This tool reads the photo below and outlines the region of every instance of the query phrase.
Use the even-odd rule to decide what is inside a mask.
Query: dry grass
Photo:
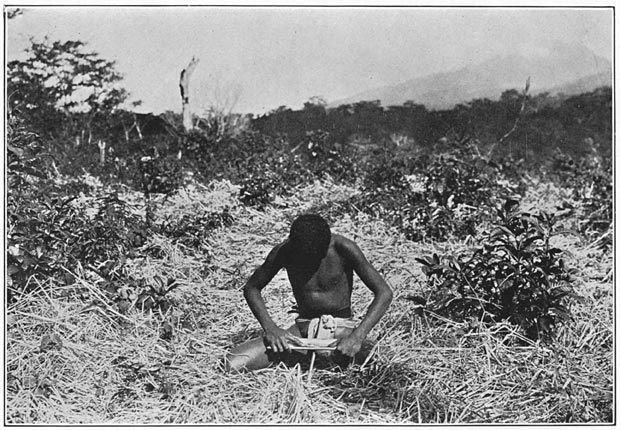
[[[228,348],[259,333],[259,326],[240,294],[245,281],[275,243],[286,236],[290,218],[315,204],[339,200],[356,190],[326,181],[299,188],[295,197],[280,200],[263,212],[240,206],[234,197],[234,187],[224,183],[192,188],[158,205],[160,213],[175,216],[186,211],[228,206],[236,221],[233,226],[216,231],[209,242],[206,255],[195,255],[161,237],[150,238],[162,251],[165,258],[133,260],[129,267],[135,277],[174,277],[182,285],[173,292],[174,308],[168,315],[134,310],[122,316],[97,286],[98,280],[87,271],[76,273],[77,284],[65,287],[43,284],[7,311],[6,352],[6,422],[41,424],[344,423],[499,423],[612,422],[613,418],[613,256],[583,244],[571,236],[559,237],[560,246],[571,251],[567,263],[578,270],[579,291],[586,301],[573,307],[574,321],[560,330],[554,345],[510,342],[520,337],[508,326],[498,325],[470,331],[460,324],[430,316],[418,317],[405,297],[423,290],[425,278],[413,257],[468,249],[472,243],[423,244],[408,242],[381,222],[362,216],[344,216],[333,225],[334,230],[357,241],[375,267],[383,274],[396,293],[393,305],[369,337],[376,342],[369,360],[344,370],[317,368],[310,383],[305,368],[280,365],[254,373],[226,374],[220,361]],[[286,326],[293,321],[288,312],[294,301],[284,272],[279,274],[265,291],[267,305],[275,321]],[[355,314],[363,314],[372,297],[357,279],[353,300]],[[170,321],[175,329],[171,341],[160,338],[163,321]]]

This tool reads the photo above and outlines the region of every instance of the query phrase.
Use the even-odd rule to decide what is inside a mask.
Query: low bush
[[[518,211],[518,202],[508,200],[498,212],[500,220],[481,248],[476,249],[472,256],[463,254],[441,258],[437,256],[417,259],[424,267],[430,290],[425,308],[456,321],[493,322],[508,321],[517,325],[527,337],[534,339],[552,337],[556,325],[566,322],[570,317],[570,301],[579,297],[574,292],[571,271],[566,267],[561,257],[563,251],[550,245],[550,238],[553,234],[554,216],[542,213],[536,215]]]
[[[78,232],[80,238],[75,244],[75,248],[72,252],[80,261],[93,265],[103,261],[117,260],[124,256],[135,257],[136,249],[144,245],[150,233],[145,220],[140,216],[131,212],[124,201],[120,199],[117,194],[108,194],[99,199],[99,208],[93,219],[88,221],[88,227]]]
[[[341,183],[354,182],[362,171],[354,160],[351,154],[340,145],[336,143],[330,134],[323,131],[317,130],[307,132],[305,137],[297,147],[291,149],[286,145],[277,146],[253,154],[237,165],[237,175],[241,186],[240,195],[241,202],[247,205],[262,208],[273,202],[276,196],[286,196],[297,186],[304,183],[310,183],[317,179],[329,177],[334,180]]]
[[[612,238],[610,234],[613,226],[613,163],[611,158],[601,158],[595,150],[577,161],[557,148],[551,161],[547,179],[552,181],[556,186],[564,188],[570,191],[570,196],[562,202],[562,209],[566,212],[572,214],[573,222],[568,227],[584,236],[586,240],[591,240],[595,236],[600,236],[599,247],[605,249],[612,249]]]
[[[9,300],[27,292],[33,284],[33,278],[40,279],[57,275],[63,278],[63,267],[72,268],[74,263],[71,259],[70,251],[71,243],[77,240],[73,232],[79,232],[85,225],[79,211],[69,205],[68,199],[51,199],[45,194],[43,202],[9,199],[7,222],[7,291]],[[67,282],[73,282],[68,277]]]
[[[352,151],[346,147],[336,142],[332,134],[326,131],[320,130],[312,130],[306,132],[305,138],[302,141],[299,146],[300,151],[304,156],[308,168],[316,178],[320,178],[328,175],[338,182],[354,182],[358,177],[360,173],[360,167],[353,157]]]
[[[373,216],[383,219],[403,232],[408,239],[418,241],[430,239],[444,241],[452,237],[460,239],[477,235],[477,227],[491,221],[493,209],[501,199],[514,195],[522,190],[519,185],[506,179],[496,164],[489,162],[479,155],[473,146],[454,147],[443,154],[428,154],[415,157],[393,158],[389,152],[367,173],[363,186],[363,193],[354,199],[353,206]]]
[[[47,171],[51,168],[50,163],[53,159],[50,153],[46,153],[45,148],[37,134],[29,130],[24,124],[23,120],[16,116],[9,115],[7,123],[6,151],[7,159],[7,189],[10,195],[14,195],[23,191],[23,187],[27,187],[33,180],[47,178]]]
[[[147,195],[155,193],[165,194],[169,194],[173,192],[183,185],[183,170],[181,164],[175,155],[162,156],[164,157],[142,156],[136,164],[138,168],[136,169],[140,176],[141,189]]]
[[[255,175],[250,175],[247,179],[242,181],[239,193],[239,199],[244,205],[256,207],[262,209],[266,206],[274,201],[275,197],[278,193],[282,184],[277,176],[270,172],[264,172],[266,173]]]
[[[223,212],[209,212],[194,214],[185,214],[179,219],[164,221],[160,228],[160,232],[166,236],[172,238],[185,245],[198,250],[204,250],[205,243],[211,231],[218,228],[231,226],[235,219],[230,213],[228,208],[224,208]]]
[[[118,264],[107,264],[104,271],[105,277],[104,281],[100,284],[100,288],[107,293],[109,301],[114,304],[119,313],[126,314],[133,308],[139,311],[158,311],[164,316],[174,304],[168,293],[180,285],[174,278],[169,278],[165,281],[156,275],[152,280],[147,280],[143,278],[137,279],[127,273],[123,261]]]
[[[57,176],[48,156],[38,141],[38,136],[32,133],[13,117],[9,122],[7,145],[9,149],[8,171],[7,228],[7,285],[8,299],[13,300],[25,293],[35,284],[34,279],[56,278],[61,285],[74,282],[73,274],[78,266],[92,266],[96,268],[108,262],[117,260],[143,244],[148,233],[143,221],[139,216],[130,213],[123,201],[113,194],[107,195],[99,200],[97,210],[92,220],[85,208],[75,203],[79,197],[93,192],[93,187],[84,181],[76,180],[65,180]]]
[[[135,256],[135,250],[144,244],[150,232],[141,216],[130,213],[125,203],[114,194],[107,195],[99,199],[97,211],[92,220],[84,210],[72,204],[76,197],[65,197],[59,192],[49,197],[47,193],[41,194],[30,194],[30,202],[22,201],[9,208],[8,250],[7,257],[9,278],[8,283],[10,298],[16,297],[28,290],[32,276],[43,278],[52,277],[62,279],[62,284],[74,282],[72,275],[78,265],[85,267],[90,266],[96,270],[110,262],[116,262],[122,258]]]
[[[577,182],[575,189],[576,198],[581,200],[583,204],[585,218],[582,223],[581,228],[581,232],[599,232],[609,230],[613,222],[613,201],[614,197],[613,182],[613,168],[611,160],[607,160],[607,162],[593,166],[594,168],[583,169],[583,174],[575,178]]]

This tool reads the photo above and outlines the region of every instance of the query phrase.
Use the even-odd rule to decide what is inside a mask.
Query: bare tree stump
[[[104,141],[99,140],[98,142],[98,146],[100,150],[100,164],[101,166],[105,165],[105,156],[106,142]]]
[[[186,132],[191,130],[193,127],[190,104],[189,99],[189,82],[191,75],[195,69],[199,61],[196,57],[192,57],[191,61],[185,69],[183,69],[180,75],[180,83],[179,83],[182,102],[182,106],[183,126]]]

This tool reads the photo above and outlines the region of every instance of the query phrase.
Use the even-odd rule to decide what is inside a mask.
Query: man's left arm
[[[363,341],[367,336],[370,331],[377,323],[387,310],[392,300],[393,294],[391,289],[383,278],[377,271],[368,261],[360,249],[353,241],[343,238],[340,244],[341,251],[355,272],[369,289],[373,292],[374,298],[369,307],[366,314],[360,323],[351,334],[340,341],[337,348],[342,354],[349,356],[354,356],[360,349]]]

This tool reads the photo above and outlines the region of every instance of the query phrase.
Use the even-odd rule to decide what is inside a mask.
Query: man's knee
[[[227,353],[224,359],[224,367],[226,371],[248,371],[261,369],[266,367],[269,365],[270,361],[261,339],[254,339],[234,348]]]
[[[223,360],[223,366],[226,372],[240,372],[248,370],[247,365],[247,356],[240,355],[231,353],[227,353]]]

